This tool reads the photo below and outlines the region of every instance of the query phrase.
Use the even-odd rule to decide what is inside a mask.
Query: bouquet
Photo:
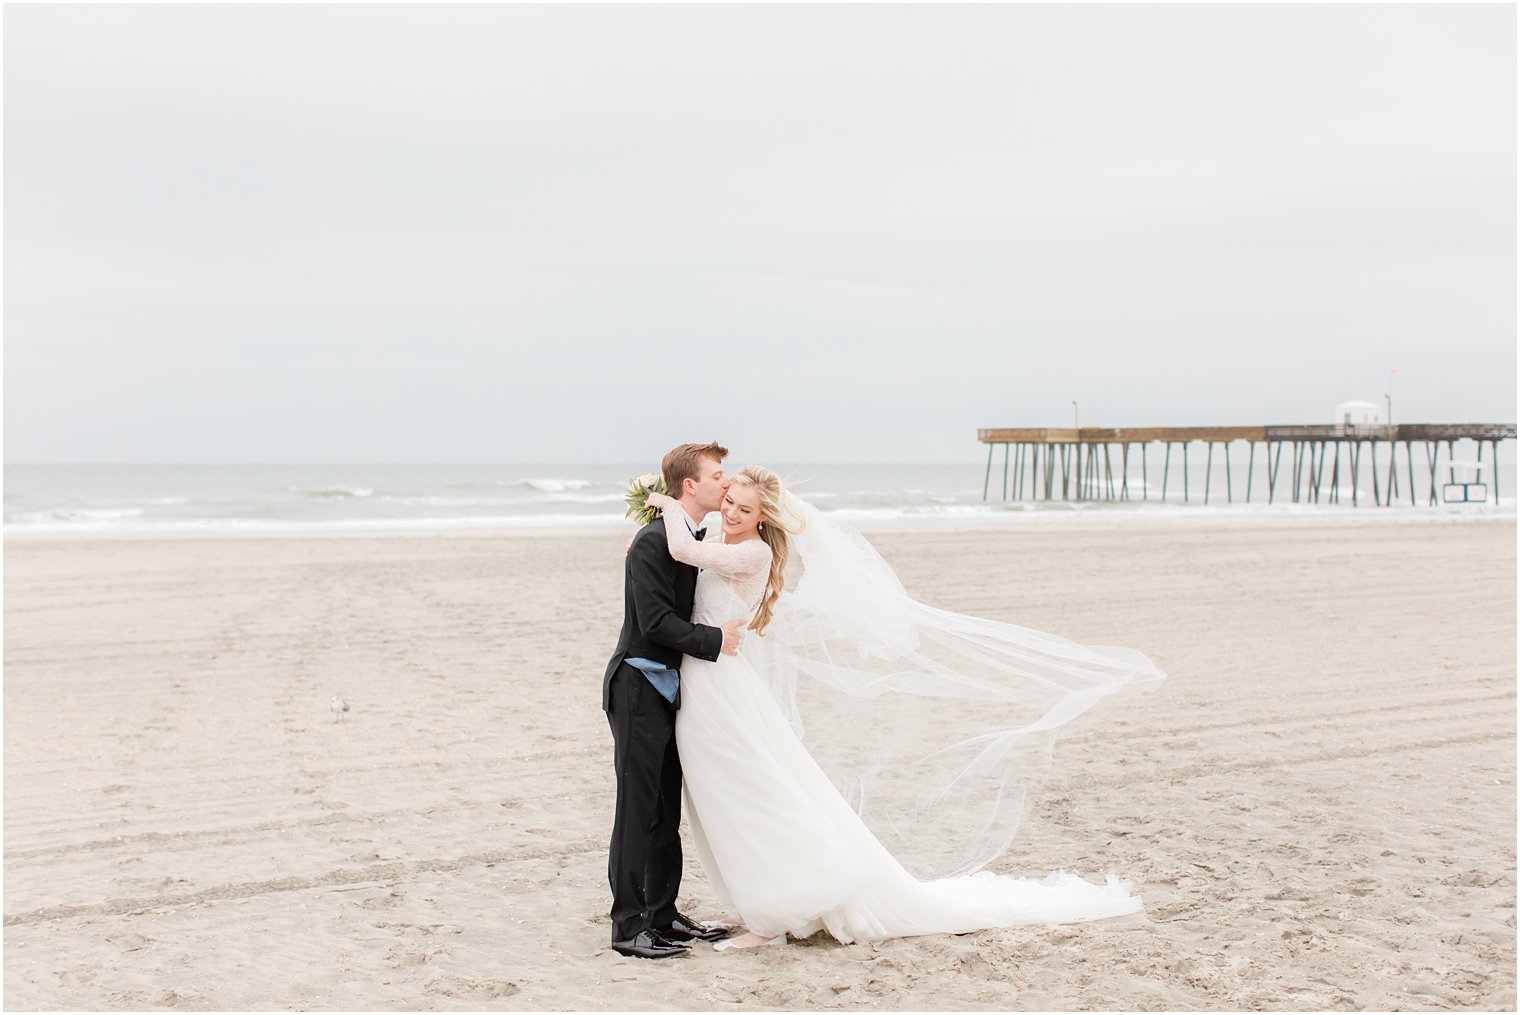
[[[648,473],[629,481],[625,499],[628,506],[624,516],[634,519],[642,526],[660,518],[660,509],[647,505],[648,494],[654,492],[668,494],[663,476],[656,473]]]

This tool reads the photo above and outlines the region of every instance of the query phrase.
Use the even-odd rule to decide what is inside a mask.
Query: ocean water
[[[465,530],[556,530],[581,527],[626,528],[624,490],[628,479],[651,469],[648,464],[538,465],[7,466],[4,471],[4,537],[109,535],[243,534]],[[1172,462],[1163,503],[1161,464],[1152,460],[1148,478],[1134,465],[1129,478],[1131,501],[1069,502],[1002,500],[1002,462],[999,454],[983,501],[984,462],[956,465],[773,465],[795,492],[823,510],[865,527],[939,522],[1033,524],[1102,519],[1141,522],[1231,522],[1310,517],[1368,521],[1380,518],[1440,520],[1514,515],[1514,469],[1501,469],[1500,505],[1488,504],[1426,506],[1428,480],[1416,460],[1417,506],[1411,508],[1402,471],[1400,498],[1394,508],[1373,508],[1370,477],[1362,479],[1359,507],[1352,508],[1350,486],[1342,484],[1343,504],[1293,504],[1281,477],[1275,504],[1266,504],[1266,472],[1258,460],[1248,505],[1244,462],[1235,462],[1228,496],[1222,462],[1207,476],[1202,461],[1190,461],[1185,502],[1179,462]]]

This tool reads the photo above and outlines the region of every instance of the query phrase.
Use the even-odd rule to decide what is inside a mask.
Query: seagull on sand
[[[335,695],[331,700],[330,707],[334,715],[334,722],[341,721],[343,714],[350,710],[349,704],[342,698]]]

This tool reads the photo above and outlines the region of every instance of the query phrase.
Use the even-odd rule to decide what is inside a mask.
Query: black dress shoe
[[[667,940],[659,933],[645,930],[631,939],[611,942],[613,950],[623,955],[649,959],[660,959],[680,956],[688,954],[690,948]]]
[[[672,924],[666,927],[656,928],[656,933],[667,940],[674,942],[696,940],[712,942],[727,938],[732,933],[731,929],[719,927],[707,928],[678,913]]]

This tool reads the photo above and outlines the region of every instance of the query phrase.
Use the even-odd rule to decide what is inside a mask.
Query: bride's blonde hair
[[[731,482],[740,484],[753,490],[759,498],[762,518],[757,532],[771,549],[770,571],[765,593],[749,628],[762,636],[773,616],[775,605],[782,591],[785,571],[790,551],[790,536],[793,530],[782,519],[781,501],[782,489],[779,478],[772,470],[759,466],[747,466],[732,475]]]

